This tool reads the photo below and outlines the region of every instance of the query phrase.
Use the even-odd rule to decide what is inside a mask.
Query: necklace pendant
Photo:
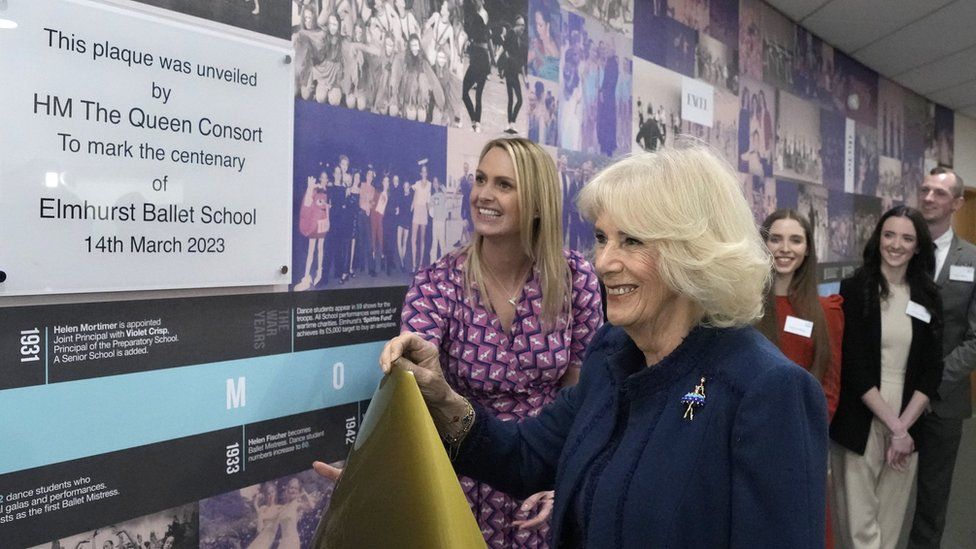
[[[686,393],[681,399],[679,403],[687,405],[683,418],[692,421],[694,418],[694,414],[695,408],[703,407],[705,404],[705,392],[704,388],[705,378],[701,376],[699,384],[695,386],[693,392]]]
[[[513,306],[517,306],[517,303],[514,297],[513,297],[506,300]]]

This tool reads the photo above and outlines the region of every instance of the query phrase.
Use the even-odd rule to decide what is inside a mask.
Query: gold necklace
[[[527,269],[520,273],[520,275],[516,278],[515,291],[510,293],[510,297],[506,301],[514,307],[517,307],[516,297],[519,295],[524,284],[524,278],[527,273]],[[504,283],[503,285],[492,270],[486,266],[485,269],[493,280],[504,290],[506,289]]]

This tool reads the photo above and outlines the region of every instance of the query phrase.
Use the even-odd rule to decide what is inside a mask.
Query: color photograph
[[[296,104],[296,133],[294,183],[293,279],[296,291],[342,287],[374,287],[406,284],[410,276],[418,267],[430,263],[432,214],[431,198],[445,189],[446,128],[366,113],[299,100]],[[376,139],[384,135],[395,135],[398,139]]]
[[[630,141],[624,137],[630,135],[630,79],[626,69],[630,59],[631,41],[607,29],[601,23],[567,11],[563,29],[564,35],[561,91],[559,98],[560,117],[559,140],[561,148],[590,153],[602,153],[608,157],[631,151]]]

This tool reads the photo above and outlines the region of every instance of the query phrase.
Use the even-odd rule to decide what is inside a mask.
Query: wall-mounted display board
[[[18,27],[0,32],[0,73],[0,116],[6,129],[0,136],[0,235],[0,269],[7,277],[0,285],[0,295],[277,284],[290,282],[290,224],[294,92],[290,48],[247,39],[110,5],[80,0],[14,0],[1,14]]]
[[[94,525],[108,525],[193,502],[193,512],[214,497],[242,499],[237,490],[308,469],[313,459],[342,460],[355,438],[360,418],[381,374],[376,361],[384,340],[398,333],[402,287],[327,292],[301,292],[30,307],[0,308],[0,407],[5,413],[0,428],[0,539],[4,547],[26,547],[83,532]],[[211,529],[227,528],[226,517],[207,519]]]

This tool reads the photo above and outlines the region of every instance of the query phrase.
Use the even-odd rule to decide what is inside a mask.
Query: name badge
[[[925,307],[913,301],[909,301],[906,311],[907,315],[920,320],[926,323],[930,323],[931,319],[931,315]]]
[[[785,322],[784,331],[807,338],[811,337],[814,324],[813,322],[788,315]]]
[[[976,269],[971,266],[951,265],[949,273],[949,279],[953,281],[973,282],[976,277]]]

